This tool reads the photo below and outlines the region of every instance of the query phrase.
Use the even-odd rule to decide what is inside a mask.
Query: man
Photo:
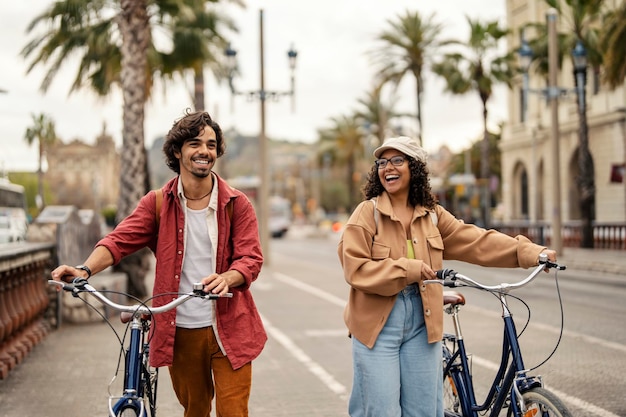
[[[262,351],[267,337],[249,289],[258,276],[263,262],[255,212],[251,204],[244,194],[232,188],[213,171],[216,160],[225,153],[224,139],[219,125],[205,112],[188,113],[176,122],[166,136],[163,149],[168,167],[178,174],[160,190],[146,194],[132,213],[98,243],[83,265],[73,267],[62,264],[52,272],[53,279],[59,280],[79,276],[88,278],[144,247],[149,247],[156,255],[156,270],[153,306],[165,305],[172,297],[157,295],[190,291],[194,282],[203,282],[205,291],[218,294],[233,293],[233,298],[221,298],[214,302],[195,298],[166,313],[161,314],[154,322],[150,353],[152,367],[169,366],[173,387],[187,417],[209,417],[211,410],[211,401],[215,396],[217,417],[247,417],[251,383],[251,363]]]

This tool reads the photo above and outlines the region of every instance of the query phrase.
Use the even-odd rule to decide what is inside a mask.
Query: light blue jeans
[[[415,285],[410,285],[400,292],[390,315],[371,350],[353,337],[353,386],[349,404],[349,413],[351,417],[443,417],[442,380],[442,348],[440,343],[428,343],[421,298]]]

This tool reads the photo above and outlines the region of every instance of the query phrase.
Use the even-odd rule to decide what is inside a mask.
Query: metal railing
[[[540,244],[547,246],[551,245],[552,226],[547,222],[540,222],[532,223],[524,221],[519,222],[493,223],[492,228],[512,236],[520,235],[524,235],[534,242]],[[594,249],[626,250],[626,223],[622,222],[594,222],[593,227],[594,245]],[[567,222],[562,225],[562,239],[564,247],[580,247],[582,235],[580,222],[575,221]]]

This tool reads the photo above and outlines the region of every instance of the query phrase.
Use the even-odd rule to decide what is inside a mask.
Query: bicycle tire
[[[139,415],[139,411],[137,410],[133,407],[127,407],[119,411],[117,414],[118,417],[140,417]]]
[[[158,373],[158,368],[153,368],[148,366],[144,366],[144,399],[146,402],[146,408],[149,413],[149,417],[156,417],[156,403],[157,395]]]
[[[571,413],[558,397],[550,391],[541,387],[535,387],[523,393],[522,396],[526,409],[526,413],[523,415],[535,415],[543,417],[572,417]],[[512,412],[509,407],[509,410],[506,416],[511,416]]]
[[[460,400],[453,376],[449,372],[443,374],[443,390],[444,412],[444,417],[461,417],[462,415]],[[443,355],[443,366],[444,372],[447,367],[447,363],[452,354],[447,346],[442,341]]]

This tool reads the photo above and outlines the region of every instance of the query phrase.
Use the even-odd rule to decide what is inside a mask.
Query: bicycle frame
[[[149,351],[149,343],[146,339],[148,333],[150,319],[152,315],[164,312],[172,309],[194,297],[198,297],[208,300],[212,300],[222,297],[233,297],[232,293],[220,295],[203,292],[203,285],[199,283],[194,284],[192,292],[181,294],[175,299],[164,305],[157,307],[149,307],[144,303],[137,305],[121,305],[110,300],[89,284],[82,278],[77,278],[70,284],[52,280],[47,283],[60,286],[64,290],[70,292],[76,297],[83,292],[89,293],[103,304],[123,313],[132,313],[130,328],[130,341],[126,348],[123,392],[121,396],[109,396],[109,417],[116,417],[125,410],[129,408],[133,409],[138,417],[148,417],[144,401],[145,389],[151,390],[151,380],[145,381],[141,378],[151,378],[150,370],[146,367]],[[147,392],[150,396],[150,416],[154,417],[156,409],[155,398],[155,392]]]
[[[451,305],[446,308],[446,312],[452,316],[455,332],[455,337],[448,335],[444,336],[444,346],[446,341],[454,341],[457,345],[452,354],[446,347],[444,350],[444,358],[447,364],[443,374],[452,376],[455,390],[460,393],[458,396],[463,416],[478,417],[478,413],[487,410],[492,407],[489,416],[498,416],[510,395],[510,407],[514,416],[520,416],[525,411],[521,394],[531,388],[544,386],[539,376],[526,376],[527,371],[525,367],[514,321],[507,302],[508,291],[513,288],[518,288],[530,282],[545,266],[539,265],[528,278],[518,285],[503,284],[495,287],[480,286],[497,293],[502,307],[502,315],[504,327],[503,336],[502,353],[499,368],[491,384],[491,388],[482,404],[477,404],[466,348],[462,334],[458,315],[460,307]]]
[[[110,416],[115,416],[125,408],[131,407],[138,411],[138,415],[142,417],[147,416],[143,399],[144,395],[144,388],[141,382],[143,361],[143,357],[147,354],[148,344],[144,341],[145,333],[143,326],[148,324],[135,314],[130,325],[130,342],[126,351],[125,366],[124,385],[122,397],[109,396],[109,410]],[[113,403],[117,398],[117,402]]]

